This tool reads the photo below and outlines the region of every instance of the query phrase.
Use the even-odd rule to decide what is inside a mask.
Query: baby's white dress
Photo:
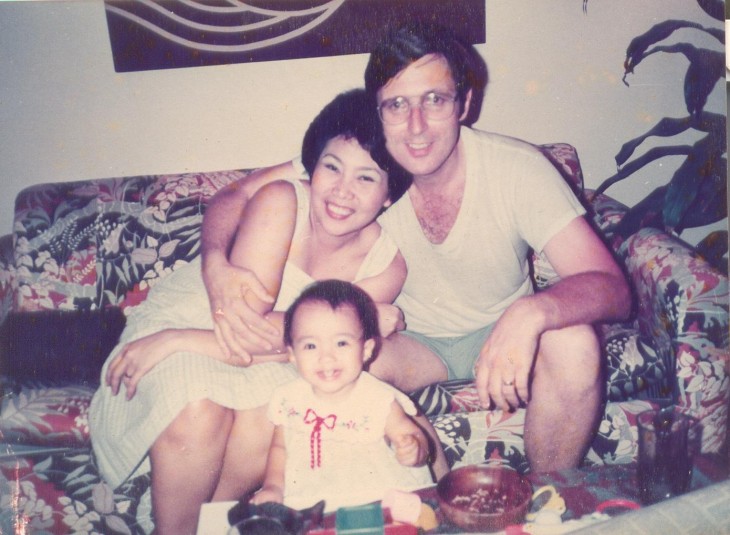
[[[433,484],[429,467],[407,467],[397,462],[394,452],[385,441],[385,423],[395,399],[408,415],[416,415],[416,408],[409,398],[398,390],[363,371],[348,398],[338,402],[322,400],[314,395],[311,385],[299,378],[277,388],[272,396],[268,410],[270,420],[284,429],[287,458],[285,472],[284,504],[295,509],[303,509],[325,499],[325,511],[333,511],[340,507],[360,505],[383,499],[388,489],[412,490]]]

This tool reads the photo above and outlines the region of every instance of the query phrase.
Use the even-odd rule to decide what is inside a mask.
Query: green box
[[[384,521],[383,512],[380,502],[366,505],[354,507],[345,507],[339,508],[336,512],[336,531],[337,535],[384,535]]]

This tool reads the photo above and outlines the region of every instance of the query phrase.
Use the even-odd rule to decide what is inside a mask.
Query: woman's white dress
[[[129,478],[150,471],[148,451],[159,435],[190,402],[208,399],[222,406],[237,410],[251,409],[268,403],[272,390],[298,376],[292,364],[268,363],[244,368],[229,365],[203,355],[190,352],[182,352],[171,355],[142,377],[133,398],[127,402],[123,384],[118,395],[114,396],[104,380],[109,363],[124,344],[162,330],[180,328],[214,329],[208,298],[202,278],[200,260],[196,259],[167,276],[151,289],[145,301],[131,311],[118,345],[110,354],[102,370],[102,384],[93,397],[89,411],[89,424],[93,447],[101,474],[114,489]],[[396,245],[382,231],[380,237],[364,260],[355,279],[357,281],[379,274],[389,266],[397,252]],[[274,310],[285,310],[299,294],[313,279],[292,263],[286,262],[281,289]],[[297,219],[294,238],[305,229],[309,212],[309,190],[298,180],[293,182],[297,196]]]

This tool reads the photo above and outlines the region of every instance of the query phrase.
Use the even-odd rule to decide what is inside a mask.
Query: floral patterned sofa
[[[87,413],[102,362],[123,325],[123,313],[143,300],[149,288],[166,275],[199,254],[200,227],[207,200],[220,188],[250,172],[234,171],[115,178],[31,186],[17,196],[13,234],[0,239],[0,318],[5,318],[2,330],[0,393],[0,533],[146,533],[151,527],[148,476],[141,476],[113,490],[100,479],[90,447]],[[631,463],[636,455],[636,414],[652,405],[676,403],[697,415],[704,425],[703,451],[720,452],[725,448],[728,404],[728,281],[681,242],[655,229],[644,229],[624,241],[612,235],[611,228],[621,219],[626,207],[604,195],[587,202],[596,224],[625,266],[636,295],[636,320],[623,324],[601,326],[606,368],[606,409],[585,463]],[[456,381],[431,386],[412,395],[434,421],[451,465],[486,462],[509,465],[521,470],[527,469],[522,440],[524,409],[511,413],[480,410],[472,382]],[[555,143],[541,149],[583,196],[579,159],[571,146]],[[534,258],[535,284],[542,288],[555,278],[542,258]]]

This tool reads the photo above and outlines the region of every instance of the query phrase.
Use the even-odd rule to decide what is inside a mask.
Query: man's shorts
[[[400,332],[424,345],[439,357],[448,369],[448,379],[473,379],[475,363],[485,342],[493,330],[494,323],[483,328],[463,336],[440,338],[430,337],[411,331],[406,330]]]

